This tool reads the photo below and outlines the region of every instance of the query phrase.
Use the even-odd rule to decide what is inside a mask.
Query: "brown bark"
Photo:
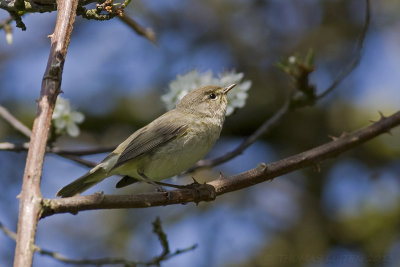
[[[35,235],[38,221],[42,212],[42,198],[40,190],[40,185],[43,163],[49,131],[51,123],[51,119],[57,96],[60,91],[61,78],[63,67],[72,29],[72,25],[74,21],[78,0],[59,0],[57,9],[58,13],[57,20],[54,32],[51,36],[51,47],[47,67],[43,77],[40,97],[38,101],[38,111],[34,123],[27,158],[23,180],[22,191],[19,196],[20,202],[17,237],[14,264],[15,267],[26,267],[32,265]]]
[[[139,195],[104,195],[99,193],[92,195],[58,199],[44,199],[44,203],[42,218],[58,213],[71,213],[75,214],[80,211],[86,210],[103,209],[138,208],[145,208],[155,206],[160,206],[192,202],[209,201],[213,200],[216,196],[249,187],[262,182],[273,179],[284,174],[309,166],[318,166],[319,162],[342,153],[370,140],[379,135],[390,132],[390,129],[400,125],[400,110],[394,114],[388,117],[383,117],[377,122],[369,126],[349,134],[340,137],[330,142],[293,156],[268,164],[260,164],[257,168],[229,177],[224,177],[210,182],[205,186],[198,188],[198,190],[184,189],[171,191],[167,194],[163,192],[138,194]]]

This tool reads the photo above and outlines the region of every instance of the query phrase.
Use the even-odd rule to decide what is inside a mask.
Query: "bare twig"
[[[101,153],[113,150],[113,148],[108,148],[84,150],[74,151],[76,152],[72,154],[70,150],[64,150],[57,147],[46,147],[46,152],[54,153],[88,167],[92,167],[96,166],[96,163],[81,158],[76,155],[85,155],[85,153],[94,154],[93,152]],[[22,123],[16,118],[6,109],[0,105],[0,116],[5,120],[12,126],[23,134],[30,139],[32,133],[31,130]],[[6,142],[0,144],[0,150],[5,150],[18,152],[25,151],[29,149],[29,143],[17,144]]]
[[[150,41],[155,44],[157,44],[156,35],[152,28],[146,28],[142,26],[133,19],[128,16],[125,14],[121,15],[123,16],[118,17],[119,19],[131,28],[139,35],[143,36],[144,37]]]
[[[6,227],[0,222],[0,229],[9,237],[13,240],[16,241],[17,237],[17,234],[11,230]]]
[[[261,163],[257,168],[230,177],[217,179],[206,184],[209,188],[206,188],[200,192],[195,192],[190,189],[184,189],[169,191],[167,194],[163,192],[149,193],[134,195],[105,195],[98,193],[87,196],[81,196],[58,199],[44,199],[42,218],[58,213],[71,213],[75,214],[80,211],[86,210],[103,209],[140,208],[145,208],[153,206],[161,206],[191,202],[208,201],[214,200],[216,195],[220,195],[245,188],[277,177],[296,170],[306,167],[313,166],[326,159],[338,155],[372,139],[377,136],[388,132],[400,124],[400,110],[389,117],[383,117],[376,123],[347,135],[342,136],[328,143],[296,155],[268,164]]]
[[[16,152],[25,151],[29,149],[29,143],[16,144],[7,142],[2,142],[4,143],[0,143],[0,150],[14,151]]]
[[[58,154],[63,157],[71,160],[75,162],[85,166],[91,168],[97,165],[98,164],[92,161],[86,160],[78,156],[70,155]]]
[[[17,119],[4,107],[0,105],[0,117],[1,117],[10,124],[10,125],[23,134],[27,137],[30,138],[32,133],[30,129],[23,124]]]
[[[366,36],[370,23],[370,0],[366,0],[365,18],[363,28],[357,43],[356,51],[356,55],[355,56],[347,66],[343,70],[329,87],[324,91],[317,96],[317,99],[320,99],[324,97],[332,91],[358,66],[361,59],[362,55],[363,48]]]
[[[48,153],[52,153],[64,156],[70,155],[73,156],[80,156],[97,154],[102,153],[110,152],[115,149],[115,145],[114,147],[101,147],[97,148],[79,149],[65,149],[58,147],[49,147],[49,145],[46,149],[47,154]],[[0,150],[4,150],[20,152],[21,151],[28,150],[29,148],[29,143],[15,143],[3,142],[5,143],[0,143]]]
[[[163,230],[161,226],[161,222],[157,216],[156,220],[153,224],[153,230],[155,234],[159,237],[160,243],[163,248],[163,251],[161,255],[155,257],[151,260],[147,262],[137,261],[132,261],[122,258],[112,258],[86,259],[72,259],[65,256],[57,252],[41,248],[37,245],[33,245],[34,251],[42,255],[46,255],[51,257],[58,261],[68,264],[93,265],[99,266],[106,265],[118,265],[122,264],[125,266],[152,266],[156,265],[159,266],[161,262],[169,259],[180,254],[194,250],[198,245],[194,245],[183,249],[179,249],[172,253],[169,252],[169,246],[167,241],[167,237]],[[0,229],[9,237],[16,242],[17,234],[6,227],[0,222]],[[167,253],[165,253],[166,249],[167,246]]]
[[[253,134],[248,137],[236,148],[219,157],[212,159],[201,160],[192,167],[188,172],[190,172],[198,168],[211,167],[226,162],[239,155],[246,149],[277,124],[285,114],[287,114],[293,106],[289,106],[288,103],[289,99],[283,105],[273,116],[265,121]],[[343,80],[353,71],[360,61],[363,46],[365,39],[366,33],[369,27],[370,15],[370,5],[369,0],[366,0],[366,14],[364,26],[362,32],[358,41],[356,57],[352,60],[348,66],[324,92],[314,97],[318,99],[322,98],[328,94]],[[114,147],[87,149],[62,149],[57,147],[47,148],[47,151],[63,156],[88,167],[92,167],[96,165],[95,163],[84,160],[76,156],[88,155],[113,151]],[[145,29],[134,21],[125,15],[123,15],[120,19],[135,29],[139,34],[143,34],[149,29]],[[297,105],[293,105],[297,108],[303,107],[305,103]],[[16,150],[21,150],[21,146],[16,146]]]
[[[91,168],[97,165],[97,163],[87,160],[69,153],[65,153],[65,154],[61,152],[55,152],[52,150],[59,150],[56,148],[46,147],[46,152],[54,153],[58,155],[71,160],[80,164]],[[18,152],[25,151],[29,149],[29,143],[16,144],[7,142],[2,142],[4,143],[0,143],[0,150],[4,150]]]
[[[170,253],[169,242],[168,244],[167,236],[163,230],[162,228],[161,221],[158,216],[155,221],[151,224],[153,224],[153,231],[158,237],[161,245],[163,249],[162,252],[159,257],[158,257],[154,259],[154,263],[155,265],[159,265],[161,260]]]
[[[290,98],[289,98],[282,107],[270,118],[263,123],[253,134],[248,137],[237,147],[233,150],[219,157],[213,159],[209,159],[201,160],[194,165],[188,172],[192,172],[194,170],[198,168],[215,166],[228,161],[233,158],[239,155],[265,133],[269,131],[272,127],[276,125],[285,114],[289,112]]]
[[[4,19],[0,22],[0,30],[8,26],[13,20],[13,18],[11,17]]]
[[[17,238],[14,261],[14,267],[27,267],[32,265],[33,253],[33,247],[36,233],[37,223],[41,215],[42,207],[41,208],[42,198],[40,190],[40,185],[43,163],[52,116],[57,96],[60,92],[61,78],[66,54],[69,43],[76,11],[78,0],[58,0],[57,5],[58,14],[54,32],[51,36],[51,46],[48,63],[43,77],[40,97],[38,101],[38,111],[34,123],[27,158],[23,180],[22,191],[19,197],[20,201]]]
[[[105,1],[100,1],[96,4],[96,8],[92,9],[86,9],[83,5],[79,5],[76,13],[84,18],[88,19],[101,20],[99,21],[109,20],[117,16],[120,17],[124,14],[124,10],[131,1],[132,0],[126,0],[122,3],[116,3],[115,4],[113,0],[103,0]]]
[[[102,148],[81,150],[75,151],[66,149],[66,150],[55,147],[50,147],[46,146],[46,152],[54,153],[88,167],[93,167],[97,165],[97,164],[91,161],[86,160],[79,157],[76,155],[84,155],[100,153],[112,151],[115,148]],[[7,109],[0,105],[0,117],[1,117],[12,126],[27,137],[30,138],[32,133],[30,129],[27,127],[10,113]],[[0,150],[5,150],[18,152],[25,151],[29,149],[29,143],[17,144],[6,142],[0,144]]]
[[[370,22],[370,4],[369,0],[366,0],[366,10],[364,26],[361,33],[359,40],[358,40],[356,56],[325,91],[320,94],[315,96],[311,95],[308,97],[314,97],[305,102],[300,101],[295,105],[288,106],[286,102],[271,118],[266,120],[254,133],[247,138],[237,147],[231,151],[219,157],[212,159],[201,160],[192,167],[189,171],[192,171],[198,168],[211,167],[226,162],[239,155],[252,144],[265,134],[279,122],[282,117],[291,109],[303,107],[309,103],[315,103],[315,101],[324,97],[334,90],[337,86],[340,83],[357,67],[361,58],[363,46]],[[306,85],[301,87],[307,87]]]
[[[49,152],[61,155],[71,155],[78,156],[91,155],[96,154],[109,152],[113,151],[116,147],[114,146],[112,147],[100,147],[96,148],[78,149],[65,149],[57,147],[55,147],[49,148],[48,152]]]

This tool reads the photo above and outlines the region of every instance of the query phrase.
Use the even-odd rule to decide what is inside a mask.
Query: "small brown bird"
[[[185,95],[175,108],[167,112],[134,133],[123,142],[100,163],[83,176],[64,187],[58,192],[56,196],[70,197],[83,192],[108,177],[114,175],[120,175],[125,176],[117,183],[116,188],[123,187],[139,180],[148,182],[159,181],[177,175],[186,170],[207,154],[219,137],[224,122],[227,103],[226,95],[236,84],[225,87],[209,86],[198,88]]]

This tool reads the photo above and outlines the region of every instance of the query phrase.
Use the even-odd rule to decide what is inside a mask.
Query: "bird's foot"
[[[216,197],[216,193],[215,189],[212,185],[206,184],[208,183],[200,184],[193,176],[192,178],[194,182],[191,184],[186,185],[185,188],[188,189],[192,190],[193,198],[193,200],[197,206],[200,201],[211,201],[215,199]]]

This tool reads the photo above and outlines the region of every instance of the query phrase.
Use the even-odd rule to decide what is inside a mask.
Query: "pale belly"
[[[155,181],[159,181],[179,174],[186,170],[192,166],[206,155],[219,137],[221,129],[218,124],[211,127],[203,128],[205,127],[204,123],[198,122],[196,134],[192,131],[187,132],[185,136],[181,136],[160,147],[121,166],[110,173],[112,175],[114,174],[125,175],[139,179],[142,179],[138,172],[142,173],[150,179]],[[110,159],[109,165],[110,167],[115,164],[116,158],[114,159]],[[207,129],[207,133],[203,130]]]
[[[186,170],[192,166],[206,155],[213,146],[219,135],[219,132],[217,137],[210,138],[210,136],[206,137],[199,135],[189,137],[184,144],[181,140],[175,140],[159,149],[159,150],[150,157],[150,159],[143,163],[142,167],[145,175],[153,180],[158,181],[177,175]]]

